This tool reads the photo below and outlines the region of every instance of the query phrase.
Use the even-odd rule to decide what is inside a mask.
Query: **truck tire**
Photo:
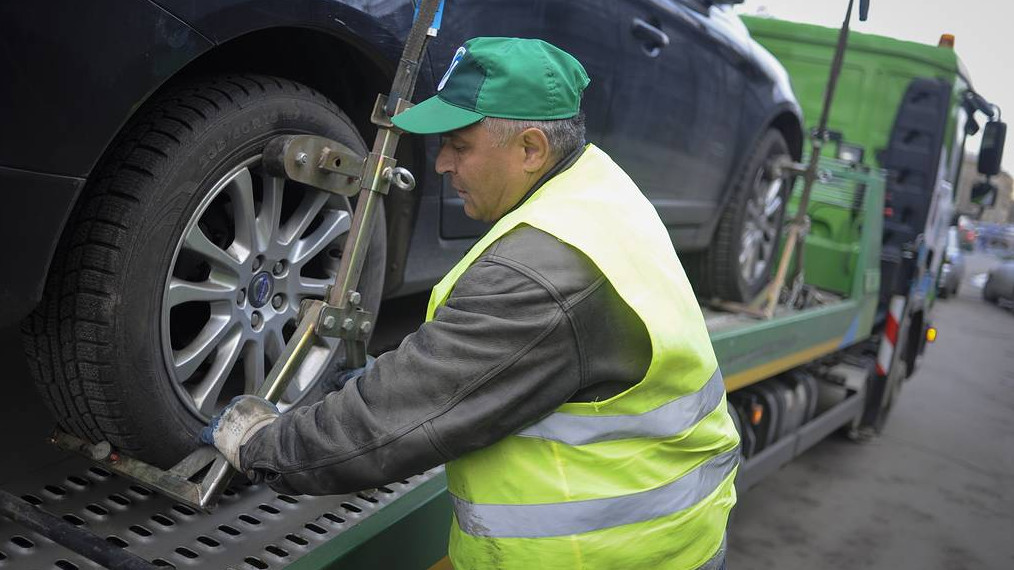
[[[907,373],[907,365],[904,359],[898,358],[886,376],[882,376],[873,371],[872,380],[868,385],[867,395],[862,418],[858,426],[858,431],[863,433],[859,439],[867,439],[875,434],[880,434],[885,427],[898,397],[903,382]]]
[[[23,324],[26,353],[39,390],[63,430],[93,442],[106,440],[123,453],[163,466],[172,465],[194,447],[195,433],[235,395],[255,391],[276,360],[295,324],[300,299],[324,296],[326,283],[336,274],[353,211],[347,199],[265,174],[259,156],[267,142],[279,134],[310,133],[334,139],[365,155],[366,147],[349,118],[322,94],[290,80],[258,75],[230,75],[210,78],[171,89],[147,105],[119,136],[91,178],[59,243],[41,304]],[[382,294],[387,235],[381,210],[360,283],[364,308],[376,312]],[[282,411],[321,397],[320,381],[296,378],[279,401]],[[316,355],[332,369],[340,365],[341,346],[319,347]]]
[[[778,255],[786,206],[791,188],[791,177],[776,167],[779,162],[791,158],[784,136],[776,129],[769,129],[762,137],[736,177],[729,202],[721,216],[713,241],[705,252],[693,255],[694,260],[690,263],[692,276],[699,296],[737,302],[750,302],[770,281],[775,261]]]

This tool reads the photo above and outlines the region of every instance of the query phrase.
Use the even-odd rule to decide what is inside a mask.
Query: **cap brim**
[[[434,96],[393,117],[392,121],[396,127],[410,133],[423,134],[429,134],[442,133],[462,128],[478,122],[484,118],[482,114],[447,103],[438,96]]]

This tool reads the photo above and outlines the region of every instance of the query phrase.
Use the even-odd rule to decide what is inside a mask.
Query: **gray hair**
[[[574,117],[556,120],[524,120],[487,117],[482,120],[482,124],[494,138],[494,144],[499,147],[507,146],[514,137],[528,128],[537,128],[545,134],[549,143],[551,155],[558,160],[583,145],[585,137],[585,119],[583,111]]]

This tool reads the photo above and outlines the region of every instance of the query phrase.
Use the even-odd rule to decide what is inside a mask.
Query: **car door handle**
[[[663,48],[667,47],[670,42],[669,36],[659,28],[640,18],[632,19],[631,34],[643,42],[642,49],[647,56],[651,57],[657,57]]]

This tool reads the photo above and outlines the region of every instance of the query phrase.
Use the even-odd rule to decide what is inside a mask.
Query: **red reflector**
[[[893,208],[889,207],[885,207],[884,212],[884,216],[887,217],[893,217]]]

